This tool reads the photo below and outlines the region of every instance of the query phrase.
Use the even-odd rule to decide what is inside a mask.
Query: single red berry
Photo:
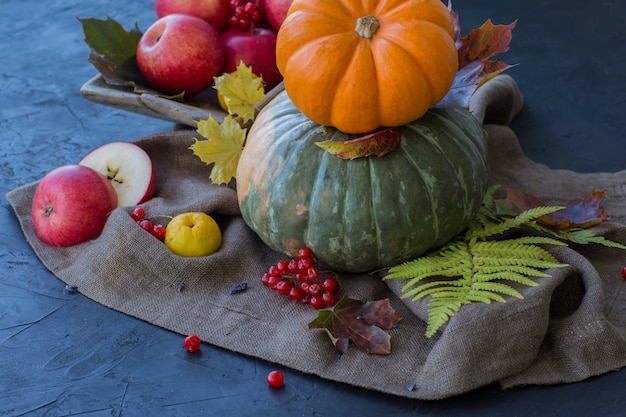
[[[262,284],[266,286],[269,286],[269,280],[270,274],[268,273],[264,273],[261,279]]]
[[[299,272],[295,274],[295,280],[300,283],[308,282],[308,275],[304,273],[300,272]]]
[[[288,280],[282,279],[280,281],[276,283],[275,290],[281,295],[288,295],[292,287],[292,283]]]
[[[313,254],[312,253],[311,249],[307,247],[303,247],[299,249],[297,256],[299,259],[306,258],[311,258]]]
[[[286,260],[281,260],[277,262],[275,266],[280,275],[285,274],[288,272],[288,266],[289,262]]]
[[[325,305],[324,301],[322,296],[318,295],[311,295],[310,299],[309,300],[309,305],[315,309],[320,309],[324,307]]]
[[[199,337],[196,335],[190,335],[185,338],[183,344],[184,348],[189,352],[193,353],[199,350],[201,345],[201,341]]]
[[[293,259],[289,261],[288,266],[288,271],[293,274],[300,272],[298,265],[298,260]]]
[[[282,275],[282,273],[277,266],[278,265],[273,265],[269,267],[267,272],[271,275]]]
[[[307,282],[302,282],[301,284],[300,282],[300,287],[303,292],[308,293],[309,293],[309,288],[310,284]]]
[[[331,292],[335,291],[337,287],[337,283],[335,279],[331,277],[326,277],[322,282],[322,286],[326,291],[330,291]]]
[[[337,301],[336,296],[334,292],[326,291],[322,294],[322,298],[326,307],[331,307],[335,305]]]
[[[132,212],[131,214],[131,218],[137,222],[139,222],[145,219],[146,214],[144,209],[140,207],[135,207]]]
[[[321,285],[317,283],[313,283],[308,286],[308,292],[312,295],[318,295],[321,293],[322,287]]]
[[[270,274],[267,280],[268,284],[267,284],[269,288],[274,289],[276,289],[276,286],[281,280],[280,276]]]
[[[313,281],[317,280],[320,276],[320,274],[316,267],[309,267],[307,271],[307,278]]]
[[[309,268],[314,267],[314,263],[311,257],[305,257],[303,258],[299,258],[298,263],[298,267],[300,271],[308,271]]]
[[[278,370],[273,370],[267,375],[266,380],[269,386],[273,388],[280,388],[284,386],[284,376],[282,372]]]
[[[621,273],[623,278],[626,280],[626,267],[625,265],[622,269]]]
[[[163,241],[165,237],[166,229],[162,224],[154,224],[153,228],[152,233],[154,237],[161,241]]]
[[[154,225],[152,221],[145,219],[141,221],[140,220],[139,226],[148,232],[152,234],[153,228],[154,230]]]
[[[304,294],[304,290],[303,292],[299,287],[295,286],[293,286],[290,290],[290,291],[288,295],[291,300],[295,301],[299,301],[303,298]]]

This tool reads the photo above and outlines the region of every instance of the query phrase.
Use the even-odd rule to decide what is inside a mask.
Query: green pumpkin
[[[321,149],[314,143],[328,140],[343,141],[356,138],[336,129],[315,124],[295,108],[284,91],[263,109],[250,129],[236,174],[238,199],[243,219],[267,245],[290,256],[295,256],[299,248],[307,245],[321,264],[336,271],[363,272],[392,266],[415,258],[451,239],[466,227],[481,205],[487,184],[487,148],[485,132],[479,122],[468,111],[453,109],[433,109],[416,121],[399,128],[402,138],[399,147],[382,157],[371,156],[352,160],[343,160]]]

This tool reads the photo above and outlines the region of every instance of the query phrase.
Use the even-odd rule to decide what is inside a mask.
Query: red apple
[[[87,166],[97,171],[106,177],[113,186],[116,191],[118,199],[118,206],[134,206],[151,199],[154,193],[156,181],[155,171],[150,157],[143,149],[133,143],[121,142],[111,142],[95,149],[85,156],[78,164]]]
[[[32,221],[35,233],[43,241],[53,246],[66,247],[81,243],[97,237],[102,231],[109,215],[117,206],[117,195],[112,185],[104,176],[91,168],[79,165],[67,165],[52,170],[42,178],[35,191],[32,204]]]
[[[184,92],[187,97],[195,95],[203,91],[213,82],[213,78],[221,73],[224,57],[224,51],[217,31],[207,22],[197,17],[180,14],[174,14],[163,17],[152,24],[142,36],[137,47],[136,58],[139,70],[151,87],[165,94],[172,95]]]
[[[231,14],[231,10],[229,6],[229,0],[155,0],[154,3],[156,14],[159,19],[168,15],[175,14],[182,14],[191,15],[202,19],[208,22],[213,28],[219,32],[223,30],[227,27],[229,18]]]
[[[276,65],[276,32],[270,29],[262,28],[254,28],[254,30],[249,32],[244,32],[234,29],[228,29],[220,34],[224,47],[225,56],[222,71],[227,73],[235,71],[241,60],[251,68],[253,73],[262,77],[266,85],[266,91],[268,91],[278,84],[283,79]]]
[[[278,31],[283,22],[288,14],[288,10],[294,0],[265,0],[265,11],[268,21],[270,25],[274,30]]]

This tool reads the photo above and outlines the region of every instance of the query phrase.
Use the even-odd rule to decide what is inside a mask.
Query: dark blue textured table
[[[2,199],[0,214],[0,415],[15,416],[206,416],[324,416],[347,415],[372,416],[619,416],[626,415],[626,369],[579,383],[502,391],[494,385],[455,398],[434,402],[413,401],[339,384],[285,369],[287,386],[279,391],[267,389],[264,378],[273,365],[203,344],[201,355],[188,355],[181,347],[182,337],[103,307],[79,294],[67,294],[62,283],[41,265],[23,236],[7,201]],[[504,56],[507,62],[521,64],[507,72],[517,80],[527,105],[512,125],[529,157],[550,166],[588,172],[626,170],[626,159],[623,155],[626,105],[626,82],[623,76],[626,59],[626,3],[613,1],[491,0],[458,1],[454,4],[465,32],[492,17],[494,23],[509,23],[518,18],[511,51]],[[88,53],[77,17],[112,17],[128,27],[137,22],[144,31],[155,18],[151,0],[93,2],[65,1],[3,0],[0,9],[0,168],[2,194],[36,180],[58,165],[77,162],[87,151],[113,140],[126,141],[174,127],[170,123],[90,103],[81,97],[78,89],[96,72],[86,60]]]

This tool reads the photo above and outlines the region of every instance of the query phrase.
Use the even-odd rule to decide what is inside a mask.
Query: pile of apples
[[[141,73],[151,87],[165,94],[174,95],[184,93],[185,97],[197,95],[213,83],[214,77],[235,71],[241,60],[250,67],[255,74],[262,77],[268,91],[282,81],[282,77],[276,66],[276,42],[277,32],[284,19],[293,0],[155,0],[154,5],[158,20],[147,29],[140,39],[136,53],[137,64]]]
[[[61,166],[51,171],[43,177],[36,189],[33,197],[31,218],[36,235],[47,244],[60,247],[67,247],[88,241],[100,235],[111,212],[117,207],[137,205],[150,199],[154,196],[156,180],[155,171],[151,158],[145,151],[135,144],[124,142],[112,142],[95,149],[88,154],[77,164]]]

